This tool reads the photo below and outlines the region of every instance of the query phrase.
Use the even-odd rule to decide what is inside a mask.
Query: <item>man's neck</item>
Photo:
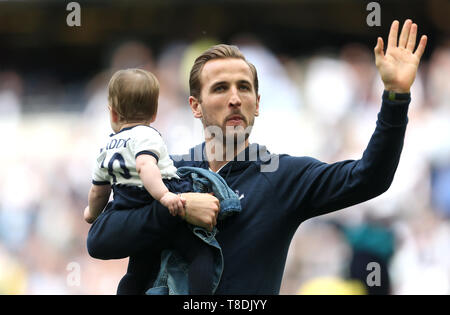
[[[245,150],[248,146],[248,139],[244,142],[236,145],[236,144],[233,145],[229,144],[228,153],[227,150],[227,146],[221,142],[220,143],[212,140],[206,141],[205,145],[206,157],[209,163],[209,167],[212,171],[216,172],[223,166],[227,163],[232,160],[241,152]]]

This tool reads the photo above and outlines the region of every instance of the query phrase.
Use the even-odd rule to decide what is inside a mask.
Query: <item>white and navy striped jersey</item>
[[[142,154],[148,154],[154,156],[158,162],[157,165],[160,170],[163,179],[180,178],[176,173],[176,169],[168,153],[167,148],[161,136],[157,130],[149,126],[143,125],[139,125],[126,128],[115,134],[111,134],[105,146],[100,149],[100,153],[96,161],[91,182],[96,185],[109,184],[113,185],[118,184],[144,187],[136,169],[136,157]]]

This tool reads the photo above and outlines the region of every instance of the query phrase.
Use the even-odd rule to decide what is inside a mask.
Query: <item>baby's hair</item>
[[[136,122],[146,120],[150,120],[157,112],[159,92],[159,83],[156,77],[150,72],[140,69],[127,69],[117,71],[112,77],[108,86],[108,97],[109,105],[118,113],[120,121],[129,122]]]

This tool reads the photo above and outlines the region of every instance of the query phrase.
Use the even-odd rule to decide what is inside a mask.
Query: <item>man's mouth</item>
[[[226,125],[239,125],[244,122],[245,122],[243,117],[239,115],[231,115],[226,121]]]

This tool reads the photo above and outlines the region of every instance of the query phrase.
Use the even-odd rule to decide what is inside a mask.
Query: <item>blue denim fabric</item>
[[[215,197],[219,199],[220,203],[220,212],[217,219],[221,220],[228,216],[241,211],[241,204],[235,192],[230,189],[224,179],[216,173],[201,168],[185,166],[178,168],[177,172],[180,177],[192,176],[193,182],[193,188],[195,192],[213,192]]]
[[[180,167],[177,171],[178,175],[182,178],[189,176],[192,178],[194,192],[213,192],[215,197],[220,201],[220,211],[218,216],[218,220],[222,220],[229,216],[241,212],[241,205],[237,195],[228,186],[223,178],[219,175],[215,173],[201,168],[193,167]],[[188,272],[189,266],[176,250],[164,250],[161,254],[161,265],[159,273],[152,287],[145,293],[149,295],[164,295],[189,294]],[[215,293],[221,278],[224,266],[222,251],[220,246],[215,238],[218,231],[216,227],[210,232],[203,228],[188,224],[193,233],[203,241],[218,250],[214,260],[213,288],[211,294]]]

